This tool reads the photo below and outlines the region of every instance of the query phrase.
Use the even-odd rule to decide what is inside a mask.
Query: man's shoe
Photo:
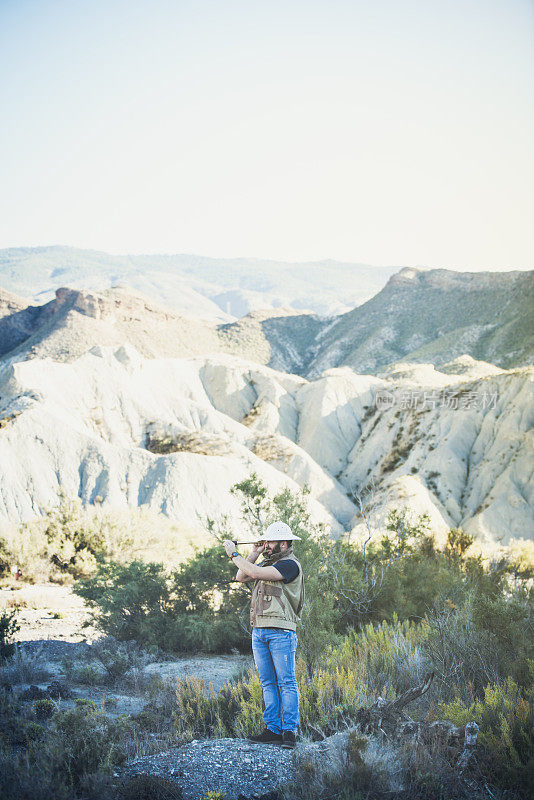
[[[282,742],[282,747],[288,749],[293,749],[296,745],[296,737],[294,731],[283,731]]]
[[[266,727],[265,727],[261,734],[254,736],[249,736],[246,740],[253,743],[268,744],[282,744],[283,740],[282,735],[275,733]]]

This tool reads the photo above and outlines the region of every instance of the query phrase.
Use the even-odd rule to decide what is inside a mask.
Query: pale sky
[[[473,270],[534,268],[534,0],[87,0],[0,0],[0,247],[63,244],[118,253],[195,253],[209,256],[312,260],[329,258],[373,264],[423,266]]]

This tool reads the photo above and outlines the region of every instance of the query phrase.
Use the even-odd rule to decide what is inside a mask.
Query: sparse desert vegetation
[[[121,563],[129,562],[137,557],[146,560],[154,558],[164,550],[167,564],[175,567],[195,551],[199,536],[206,541],[211,537],[199,526],[195,531],[172,523],[162,515],[143,509],[118,510],[97,505],[86,508],[78,497],[69,497],[62,493],[59,504],[32,521],[0,528],[0,580],[9,575],[11,565],[15,564],[20,568],[25,582],[35,584],[72,585],[73,580],[94,573],[98,557]]]
[[[451,530],[443,547],[438,547],[426,518],[390,513],[385,533],[364,545],[330,540],[309,519],[306,494],[284,491],[272,497],[255,474],[232,489],[241,499],[244,518],[253,531],[259,519],[284,518],[301,538],[298,554],[306,574],[308,601],[299,634],[298,682],[301,701],[302,743],[293,754],[296,779],[279,788],[279,797],[404,798],[527,798],[532,771],[534,692],[532,565],[525,553],[487,563],[480,555],[471,555],[472,538],[460,529]],[[44,660],[15,644],[17,615],[28,610],[23,605],[4,609],[0,619],[2,651],[1,791],[6,798],[121,798],[136,785],[145,797],[172,797],[177,785],[152,776],[119,778],[126,762],[199,739],[240,739],[257,730],[263,709],[261,686],[249,657],[250,645],[244,617],[249,589],[233,582],[234,569],[217,544],[203,549],[174,569],[136,559],[114,560],[111,549],[102,548],[102,526],[78,529],[65,509],[45,526],[50,564],[72,583],[77,596],[86,602],[97,639],[79,645],[77,657],[65,653],[56,663],[57,674],[43,670]],[[394,700],[424,682],[430,672],[435,677],[409,707],[409,715],[383,733],[371,727],[361,711]],[[210,686],[209,670],[201,677],[198,657],[209,663],[209,652],[225,654],[227,679]],[[465,751],[464,730],[467,723],[479,725],[478,743],[463,772],[459,765]],[[214,535],[225,535],[224,521],[208,520]],[[193,659],[189,673],[174,669],[181,659]],[[316,747],[321,740],[330,753],[328,766]],[[76,553],[84,549],[92,555],[76,564]],[[75,560],[57,557],[67,551]]]

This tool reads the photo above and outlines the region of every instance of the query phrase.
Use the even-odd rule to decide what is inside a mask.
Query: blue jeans
[[[265,707],[263,718],[266,727],[277,734],[283,731],[295,731],[300,722],[298,689],[295,674],[295,656],[298,640],[295,632],[279,628],[254,628],[252,632],[252,649],[262,688]]]

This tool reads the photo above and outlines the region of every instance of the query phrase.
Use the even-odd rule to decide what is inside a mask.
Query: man
[[[301,538],[293,534],[287,523],[279,521],[269,525],[264,534],[252,543],[253,547],[247,559],[238,554],[232,541],[226,540],[224,546],[228,555],[238,568],[236,580],[243,582],[254,581],[251,603],[250,618],[252,629],[252,650],[262,687],[265,710],[263,716],[265,727],[262,733],[249,737],[249,741],[259,743],[281,744],[283,748],[293,748],[296,743],[296,730],[300,722],[298,689],[295,674],[295,656],[297,644],[296,627],[300,619],[304,600],[304,585],[301,566],[293,553],[292,542]],[[254,563],[262,552],[265,558],[259,566]]]

